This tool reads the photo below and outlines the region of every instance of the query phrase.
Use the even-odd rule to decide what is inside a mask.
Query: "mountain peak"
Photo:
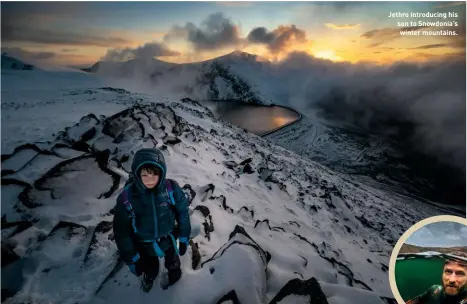
[[[249,53],[243,51],[237,50],[214,59],[234,59],[238,60],[239,59],[247,61],[268,61],[268,60],[258,55]]]

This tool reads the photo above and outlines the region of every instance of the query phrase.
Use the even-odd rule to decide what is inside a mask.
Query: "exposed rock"
[[[293,279],[286,283],[278,293],[271,301],[269,304],[276,304],[287,298],[290,295],[302,295],[309,296],[309,303],[318,304],[328,304],[327,299],[319,284],[316,279],[313,277],[308,280],[304,281],[297,278]],[[284,303],[288,303],[286,299]]]
[[[4,229],[15,227],[15,228],[12,232],[5,236],[3,236],[3,233],[2,234],[2,238],[8,238],[13,236],[31,227],[33,224],[32,222],[26,221],[13,222],[9,223],[5,221],[3,221],[3,216],[2,218],[2,222],[1,226],[2,232],[3,232]]]
[[[201,256],[198,248],[198,244],[193,242],[193,240],[190,240],[189,244],[190,244],[192,251],[192,268],[193,270],[197,269],[200,264],[201,260]]]
[[[225,167],[226,167],[233,170],[237,167],[237,163],[234,161],[224,161],[223,163]]]
[[[249,158],[239,163],[239,165],[245,165],[251,163],[252,159],[253,158]]]
[[[250,164],[246,164],[243,169],[243,173],[251,174],[255,172],[254,171]]]
[[[274,171],[267,168],[262,167],[258,169],[258,170],[260,177],[263,181],[269,181],[272,176],[272,175],[274,172]]]
[[[196,210],[200,211],[203,215],[205,217],[207,217],[210,213],[210,211],[208,207],[203,205],[199,205],[195,207],[194,210]]]
[[[237,213],[240,213],[245,211],[250,213],[251,217],[254,218],[254,210],[250,210],[248,207],[244,206],[242,208],[241,207]]]
[[[218,304],[226,303],[233,304],[241,304],[239,300],[235,291],[236,290],[231,290],[220,299],[217,303]]]
[[[259,225],[263,223],[265,223],[267,226],[269,230],[273,231],[277,231],[282,230],[284,232],[286,231],[281,227],[271,227],[268,219],[266,219],[261,221],[257,220],[255,223],[254,229],[255,228]]]
[[[3,267],[16,261],[20,258],[13,250],[14,249],[12,245],[8,243],[2,241],[1,244],[1,265],[2,269]]]
[[[181,141],[179,138],[178,138],[174,136],[168,136],[164,139],[164,143],[168,145],[175,145],[182,142]]]
[[[215,188],[216,187],[212,184],[208,184],[208,185],[200,189],[201,192],[205,194],[203,196],[201,200],[203,203],[206,199],[211,197],[213,192]]]
[[[189,203],[190,206],[192,202],[196,196],[196,192],[192,189],[191,185],[187,184],[185,184],[182,188],[182,189],[186,195]]]

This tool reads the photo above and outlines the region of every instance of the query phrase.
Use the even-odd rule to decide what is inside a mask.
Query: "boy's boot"
[[[145,272],[141,278],[141,289],[145,292],[149,292],[153,286],[154,278],[149,277]]]

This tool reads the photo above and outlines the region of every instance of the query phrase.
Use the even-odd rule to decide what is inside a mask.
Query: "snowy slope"
[[[445,172],[438,167],[436,171],[436,164],[428,159],[418,155],[418,160],[410,151],[401,149],[400,144],[389,139],[366,133],[342,126],[334,126],[318,118],[302,115],[302,119],[291,126],[265,136],[268,140],[339,172],[352,175],[357,180],[380,189],[386,189],[399,195],[411,196],[422,200],[428,204],[436,204],[444,210],[453,208],[459,210],[459,216],[465,216],[465,207],[462,203],[461,198],[451,199],[445,195],[434,195],[434,191],[446,191],[439,182]],[[452,180],[452,176],[447,175],[445,184]],[[438,177],[434,176],[432,172],[438,172]],[[454,189],[451,197],[456,198]]]
[[[30,64],[25,63],[20,60],[17,59],[9,56],[5,53],[1,53],[1,69],[4,70],[27,70],[29,71],[37,69],[36,67]]]
[[[59,132],[63,127],[79,121],[81,117],[90,113],[99,113],[96,115],[110,115],[145,98],[149,100],[157,100],[152,97],[135,94],[130,94],[121,89],[110,88],[104,81],[92,75],[78,71],[71,72],[55,71],[11,71],[2,69],[1,106],[2,136],[2,154],[11,153],[16,146],[34,141],[47,141],[53,139],[53,134]]]
[[[32,99],[15,107],[12,98],[6,112],[11,116],[2,122],[2,144],[6,142],[10,152],[2,155],[2,289],[7,288],[2,294],[11,296],[4,303],[119,303],[155,301],[165,303],[228,303],[236,298],[241,303],[299,303],[313,300],[322,303],[388,303],[392,297],[389,287],[387,269],[392,246],[405,230],[419,220],[440,214],[439,210],[417,201],[363,185],[283,148],[216,118],[209,109],[190,99],[165,101],[157,104],[155,98],[122,90],[93,88],[54,92],[58,101],[48,104],[44,95],[29,107]],[[163,292],[157,284],[149,294],[140,292],[137,280],[119,260],[111,229],[112,213],[116,198],[125,182],[134,151],[144,147],[157,147],[164,151],[169,170],[168,177],[177,180],[190,194],[193,226],[202,227],[202,232],[195,237],[186,256],[182,257],[183,276],[180,282]],[[32,143],[38,139],[40,143],[19,146],[13,151],[12,146],[21,143],[12,139],[19,126],[12,123],[17,117],[23,117],[23,130],[33,130],[22,139]],[[60,124],[67,127],[53,137],[50,132]],[[27,120],[32,113],[37,113],[37,119]]]

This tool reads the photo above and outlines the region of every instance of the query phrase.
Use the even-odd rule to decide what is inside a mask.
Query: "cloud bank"
[[[137,58],[144,59],[149,59],[154,57],[173,56],[178,56],[182,54],[177,51],[172,50],[163,44],[156,42],[152,42],[143,45],[136,48],[112,49],[108,50],[106,54],[103,58],[104,61],[125,61]]]

